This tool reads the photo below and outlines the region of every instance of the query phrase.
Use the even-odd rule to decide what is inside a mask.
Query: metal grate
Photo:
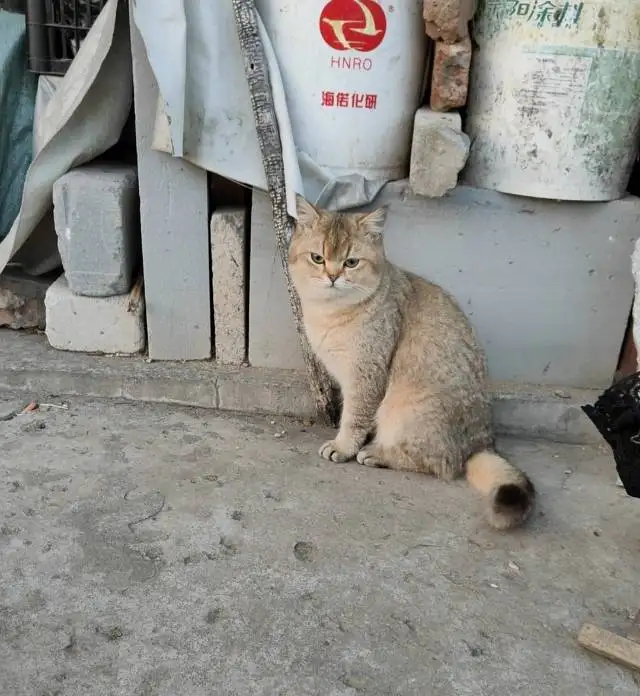
[[[29,71],[40,74],[64,75],[77,52],[81,43],[108,0],[26,0],[27,46]]]

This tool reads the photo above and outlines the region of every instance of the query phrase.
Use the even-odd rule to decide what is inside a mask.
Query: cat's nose
[[[339,276],[339,274],[335,274],[327,273],[327,275],[333,285]]]

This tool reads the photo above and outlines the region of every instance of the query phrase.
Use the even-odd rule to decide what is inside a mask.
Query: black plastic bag
[[[614,384],[599,397],[595,404],[582,406],[582,410],[592,422],[612,449],[618,473],[628,495],[640,499],[640,372],[636,372]]]

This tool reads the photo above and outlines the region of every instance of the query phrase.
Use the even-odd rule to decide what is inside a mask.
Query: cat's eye
[[[359,263],[359,259],[357,258],[347,258],[344,262],[344,266],[347,268],[355,268]]]
[[[319,265],[324,264],[324,258],[320,255],[316,253],[311,253],[311,259],[314,263]]]

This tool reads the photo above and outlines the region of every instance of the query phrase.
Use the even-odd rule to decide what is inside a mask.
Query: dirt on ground
[[[78,400],[38,394],[39,410],[10,417],[30,400],[5,393],[0,400],[0,472],[0,694],[7,696],[352,696],[363,694],[403,696],[560,696],[640,693],[640,677],[578,647],[575,634],[585,620],[622,633],[640,604],[640,504],[617,487],[614,463],[607,449],[510,440],[501,443],[503,451],[529,473],[539,489],[539,505],[529,526],[511,533],[496,533],[485,525],[480,498],[463,482],[449,484],[424,476],[324,462],[315,453],[328,432],[301,423],[164,406]]]

